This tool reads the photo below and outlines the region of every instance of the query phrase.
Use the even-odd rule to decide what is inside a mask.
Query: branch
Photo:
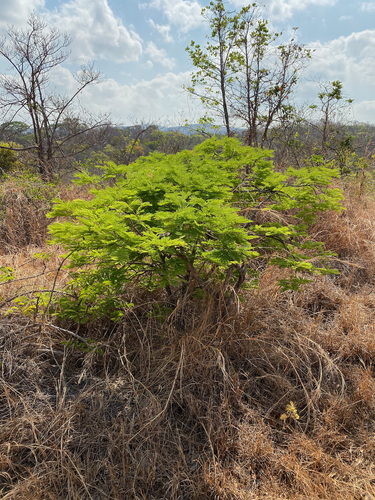
[[[25,151],[35,149],[39,146],[36,145],[30,146],[29,147],[17,148],[10,146],[6,146],[0,145],[0,149],[3,149],[15,151]]]

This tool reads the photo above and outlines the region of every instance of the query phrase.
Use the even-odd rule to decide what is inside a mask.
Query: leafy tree
[[[74,155],[100,140],[106,129],[106,120],[92,118],[88,113],[83,120],[79,109],[73,105],[77,97],[89,86],[98,82],[101,74],[94,70],[91,64],[84,66],[74,75],[78,86],[72,96],[58,95],[50,86],[51,71],[66,60],[69,55],[68,47],[71,42],[70,36],[60,33],[58,29],[49,27],[41,18],[31,13],[28,22],[28,28],[21,30],[11,27],[0,40],[0,55],[10,66],[8,72],[0,74],[0,107],[4,119],[13,121],[16,116],[29,116],[30,126],[33,131],[33,140],[31,144],[22,148],[37,152],[39,172],[45,180],[51,180],[59,162]],[[77,121],[79,115],[79,122],[86,125],[75,130],[67,130],[66,134],[58,133],[63,123]]]
[[[318,126],[320,126],[319,131],[321,134],[321,149],[324,154],[329,146],[329,141],[332,135],[332,125],[341,118],[344,110],[353,103],[353,99],[344,99],[342,92],[342,82],[337,80],[324,85],[325,84],[320,84],[321,90],[318,95],[319,101],[320,101],[319,105],[311,105],[309,109],[317,110],[320,114]]]
[[[187,49],[196,71],[191,75],[191,85],[185,88],[192,96],[196,96],[216,116],[222,117],[228,136],[232,135],[232,121],[238,120],[247,127],[246,143],[257,147],[260,134],[260,144],[263,148],[271,123],[284,118],[291,110],[289,99],[297,82],[299,73],[305,66],[310,56],[310,51],[296,42],[295,34],[286,45],[278,42],[282,34],[270,31],[267,22],[259,17],[259,12],[256,4],[249,5],[241,9],[239,13],[225,10],[224,0],[214,0],[202,12],[208,22],[211,32],[204,49],[193,41]]]
[[[93,166],[99,163],[104,163],[107,161],[113,161],[117,164],[128,164],[136,160],[139,156],[143,156],[155,151],[161,152],[167,154],[173,154],[181,151],[185,149],[191,149],[196,145],[203,142],[204,138],[201,134],[184,132],[180,132],[186,127],[167,128],[161,129],[156,125],[139,124],[131,126],[118,128],[111,128],[110,133],[110,139],[108,143],[102,150],[92,153],[89,158],[85,163]]]
[[[189,151],[167,156],[159,153],[140,158],[130,165],[116,165],[111,162],[102,167],[103,176],[79,174],[79,183],[93,183],[93,200],[58,201],[49,216],[60,218],[49,227],[53,242],[63,245],[70,254],[70,268],[79,268],[69,286],[69,294],[61,300],[65,313],[82,322],[92,310],[97,314],[111,314],[114,319],[122,312],[121,295],[129,283],[151,290],[164,288],[172,304],[184,303],[201,292],[216,301],[224,315],[247,279],[255,279],[260,260],[267,264],[290,269],[291,277],[281,283],[284,289],[297,287],[306,281],[304,274],[332,272],[317,263],[328,256],[319,243],[308,241],[307,227],[320,211],[341,209],[341,192],[330,185],[331,179],[339,174],[320,163],[298,170],[291,168],[284,174],[276,172],[270,159],[272,152],[243,146],[234,138],[217,139],[212,137]]]
[[[319,104],[310,105],[309,109],[312,116],[307,116],[304,121],[308,126],[314,130],[317,136],[317,147],[325,159],[335,159],[338,163],[340,167],[341,173],[344,173],[347,156],[354,152],[355,147],[354,142],[355,137],[351,134],[347,132],[347,128],[343,124],[347,119],[346,112],[354,101],[344,97],[342,90],[342,82],[336,80],[325,84],[320,83],[320,91],[318,94]]]
[[[14,121],[10,122],[6,122],[0,125],[0,136],[2,140],[7,141],[18,142],[20,138],[23,138],[30,129],[29,125],[21,121]]]
[[[168,130],[166,131],[158,129],[154,129],[150,135],[150,140],[144,142],[144,146],[150,151],[156,151],[168,154],[174,154],[180,152],[185,149],[191,149],[196,145],[203,142],[204,138],[200,134],[194,133],[195,134],[184,133],[178,130]]]
[[[298,109],[292,109],[289,118],[281,122],[273,128],[267,139],[267,144],[274,149],[278,164],[288,165],[289,164],[302,165],[313,155],[320,155],[327,163],[333,161],[340,170],[340,174],[346,174],[353,170],[357,170],[362,163],[361,156],[370,157],[369,148],[371,149],[371,133],[361,126],[348,123],[348,112],[353,101],[344,97],[340,80],[326,83],[319,83],[318,101],[314,104],[302,106]]]
[[[141,124],[132,126],[117,128],[113,127],[109,128],[108,136],[109,141],[104,148],[92,152],[89,157],[85,159],[83,163],[87,166],[93,167],[97,164],[104,164],[105,162],[112,161],[118,164],[123,164],[127,165],[132,162],[137,158],[145,154],[144,142],[143,138],[148,135],[155,127],[154,125]]]

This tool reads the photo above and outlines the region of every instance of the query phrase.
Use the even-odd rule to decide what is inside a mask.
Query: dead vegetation
[[[90,196],[86,189],[75,186],[54,186],[38,180],[32,173],[22,172],[15,173],[5,181],[0,184],[0,253],[9,255],[18,254],[20,250],[30,247],[45,247],[50,220],[45,216],[51,209],[54,198],[61,196],[65,199],[84,198]]]
[[[333,266],[340,270],[340,276],[317,277],[300,292],[280,292],[276,284],[283,271],[269,268],[263,272],[259,289],[246,292],[222,328],[213,327],[211,304],[198,302],[186,311],[185,330],[176,327],[171,316],[157,314],[164,303],[163,294],[129,291],[135,305],[117,325],[104,321],[83,326],[77,331],[72,324],[57,322],[39,312],[28,317],[14,314],[2,316],[0,325],[1,397],[0,412],[0,490],[2,499],[42,500],[167,499],[247,500],[254,499],[346,499],[369,500],[375,497],[375,292],[373,286],[375,254],[375,201],[348,188],[345,213],[322,215],[310,232],[338,254]],[[65,270],[55,275],[61,263],[61,249],[42,246],[43,239],[25,244],[18,253],[9,251],[10,245],[2,247],[1,265],[15,267],[17,280],[0,285],[3,311],[10,309],[12,296],[63,286],[67,278]],[[298,415],[280,419],[292,401]],[[34,253],[51,252],[48,260],[35,259]],[[78,340],[77,348],[62,343]],[[92,339],[89,349],[82,339]]]

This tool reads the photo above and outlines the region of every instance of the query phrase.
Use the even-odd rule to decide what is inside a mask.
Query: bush
[[[4,149],[1,147],[7,147],[11,146],[8,143],[0,142],[0,157],[0,177],[7,173],[13,170],[20,168],[21,164],[15,151],[8,149]],[[18,145],[12,144],[13,147]]]
[[[96,315],[107,314],[118,318],[126,303],[119,304],[119,298],[130,282],[148,290],[164,288],[174,306],[180,301],[180,305],[199,295],[213,299],[222,313],[226,313],[245,283],[256,285],[257,269],[266,265],[276,265],[290,270],[290,277],[279,282],[283,289],[296,289],[306,281],[306,273],[330,273],[325,261],[329,256],[322,245],[308,240],[307,227],[320,212],[341,209],[342,192],[331,185],[332,178],[340,176],[338,171],[327,167],[319,161],[299,170],[290,167],[285,174],[275,171],[271,158],[273,152],[243,146],[234,138],[217,139],[212,137],[193,149],[173,155],[154,153],[127,166],[108,163],[102,167],[103,176],[80,173],[78,183],[94,184],[92,200],[76,200],[56,203],[49,217],[65,217],[66,221],[53,223],[50,227],[53,243],[62,244],[70,253],[70,268],[77,268],[70,283],[70,299],[65,297],[63,307],[77,322],[87,317],[92,307]]]

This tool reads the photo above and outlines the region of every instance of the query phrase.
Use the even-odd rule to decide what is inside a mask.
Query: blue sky
[[[115,122],[122,123],[158,121],[162,124],[182,123],[184,119],[195,121],[203,113],[197,104],[187,98],[181,86],[188,83],[192,68],[185,48],[192,39],[202,44],[207,30],[200,13],[205,1],[198,0],[0,0],[0,33],[4,33],[8,25],[24,26],[29,11],[34,10],[51,24],[73,36],[69,61],[54,71],[53,80],[56,90],[69,93],[75,87],[72,73],[84,61],[93,60],[105,77],[104,82],[91,88],[82,98],[82,104],[95,112],[110,113]],[[301,79],[297,90],[298,102],[312,102],[318,91],[315,80],[329,81],[342,80],[346,96],[354,99],[353,118],[358,121],[375,123],[375,2],[339,0],[265,0],[265,13],[272,27],[287,34],[294,27],[298,27],[298,40],[315,51],[311,62]],[[242,0],[232,0],[232,6],[239,8],[247,3]],[[6,71],[6,67],[0,60],[0,71]]]

